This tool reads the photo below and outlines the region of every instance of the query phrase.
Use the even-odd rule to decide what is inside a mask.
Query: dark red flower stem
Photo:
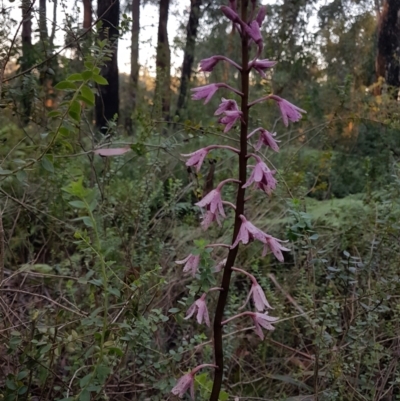
[[[248,66],[249,62],[248,39],[243,32],[242,43],[242,68],[241,73],[241,89],[242,95],[241,109],[243,113],[241,122],[240,141],[239,166],[239,180],[242,184],[238,188],[236,203],[235,222],[232,243],[235,241],[242,223],[240,215],[244,214],[245,194],[245,190],[241,186],[246,182],[247,176],[246,170],[247,164],[247,133],[249,109],[248,105],[249,83],[249,70]],[[238,251],[238,246],[229,251],[223,274],[221,286],[224,290],[220,292],[215,314],[213,327],[214,331],[214,341],[215,363],[219,368],[215,370],[213,386],[210,398],[210,401],[218,401],[222,383],[224,371],[223,336],[222,322],[224,315],[225,306],[226,306],[232,271]],[[248,0],[241,0],[241,19],[247,22],[247,16]]]

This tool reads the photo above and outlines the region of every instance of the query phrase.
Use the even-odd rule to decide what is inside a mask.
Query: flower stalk
[[[223,59],[235,67],[240,72],[240,91],[224,83],[212,83],[192,90],[194,100],[204,100],[204,104],[208,103],[219,88],[225,88],[240,96],[240,106],[232,99],[223,98],[215,113],[219,118],[218,122],[224,125],[224,133],[228,132],[236,125],[240,123],[239,149],[224,145],[211,145],[184,156],[189,158],[185,164],[200,171],[203,162],[211,150],[225,149],[238,154],[238,179],[229,178],[223,181],[196,204],[207,211],[201,224],[204,230],[215,222],[222,226],[220,218],[225,218],[224,204],[230,206],[234,212],[234,224],[231,245],[223,244],[209,244],[208,248],[221,247],[230,249],[227,256],[214,267],[214,273],[223,272],[220,286],[204,292],[188,309],[186,319],[196,315],[199,324],[205,323],[209,327],[210,322],[206,299],[208,292],[218,290],[219,294],[214,316],[213,327],[214,364],[201,366],[215,366],[213,385],[209,401],[218,401],[222,385],[224,368],[223,326],[240,317],[248,316],[253,320],[255,331],[261,340],[265,337],[262,329],[275,330],[273,325],[279,318],[268,315],[267,310],[272,308],[267,300],[264,292],[254,276],[242,269],[234,267],[239,248],[256,240],[263,244],[263,257],[270,251],[278,261],[284,262],[282,251],[290,251],[282,245],[282,240],[273,237],[252,224],[245,216],[246,190],[251,186],[270,195],[276,187],[277,182],[274,177],[275,171],[270,169],[257,154],[248,153],[248,140],[257,133],[259,139],[254,148],[258,151],[264,146],[278,153],[279,149],[275,135],[262,127],[258,127],[249,133],[249,110],[255,104],[269,100],[273,100],[279,108],[285,126],[300,119],[305,111],[273,93],[249,103],[249,75],[252,70],[260,74],[262,78],[266,78],[265,71],[275,66],[276,62],[260,58],[264,47],[260,28],[266,14],[265,6],[260,8],[255,18],[256,0],[251,0],[252,5],[250,19],[247,14],[249,0],[241,0],[241,11],[239,17],[235,0],[230,0],[230,6],[222,6],[221,10],[227,18],[231,20],[236,30],[241,36],[241,66],[223,56],[214,56],[200,61],[201,71],[211,72],[217,63]],[[246,306],[251,298],[257,312],[246,311],[224,320],[224,314],[228,299],[231,279],[233,271],[244,274],[251,279],[251,287],[242,309]],[[171,392],[182,397],[189,388],[194,399],[193,371],[182,377]],[[199,267],[200,255],[190,254],[187,258],[176,263],[185,265],[183,271],[190,272],[195,277]],[[235,204],[223,200],[222,188],[226,183],[238,183]],[[247,165],[250,156],[257,161],[255,165]],[[254,58],[250,61],[249,47],[253,47]],[[248,179],[247,167],[253,169]]]

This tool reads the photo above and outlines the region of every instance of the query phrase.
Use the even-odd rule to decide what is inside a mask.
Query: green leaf
[[[72,74],[69,76],[67,78],[68,81],[83,81],[83,79],[82,74],[78,73],[74,73],[76,74]]]
[[[92,89],[85,85],[81,88],[81,94],[84,99],[86,99],[86,102],[90,104],[89,105],[93,106],[95,102],[95,96],[92,90]]]
[[[84,71],[82,74],[82,76],[84,79],[86,81],[92,78],[93,72],[91,71]]]
[[[28,389],[28,386],[23,386],[19,388],[18,391],[18,395],[22,395],[25,394]]]
[[[41,166],[47,171],[51,173],[54,173],[54,167],[52,162],[45,156],[44,156],[41,161]]]
[[[73,101],[72,101],[70,105],[69,112],[68,112],[71,118],[78,122],[80,121],[81,113],[81,106],[79,102],[75,100]]]
[[[18,181],[22,183],[26,183],[27,179],[27,173],[23,170],[21,170],[17,172],[16,176]]]
[[[172,308],[168,310],[168,313],[174,314],[180,312],[180,309],[176,308]]]
[[[145,155],[147,150],[145,145],[141,143],[131,144],[131,148],[138,156],[142,156]]]
[[[94,81],[100,85],[108,85],[108,81],[103,77],[99,75],[95,74],[94,74],[92,78]]]
[[[69,81],[60,81],[55,87],[55,89],[62,90],[76,90],[77,88],[75,84]]]
[[[83,202],[78,200],[76,201],[72,201],[68,202],[72,207],[80,209],[86,209],[87,207],[87,205]]]
[[[228,400],[229,396],[229,394],[227,392],[223,391],[221,391],[219,397],[219,401],[224,401]]]
[[[85,63],[84,61],[84,65],[88,70],[92,70],[94,66],[94,64],[90,61],[86,61]]]
[[[19,372],[17,376],[17,380],[21,380],[27,377],[29,373],[29,371],[23,371]]]
[[[84,392],[83,390],[79,396],[79,401],[90,401],[90,392],[86,390],[84,390]]]
[[[88,374],[81,379],[80,378],[79,384],[81,388],[83,388],[87,386],[90,382],[92,379],[92,373],[90,373]]]
[[[87,227],[93,228],[93,223],[91,218],[87,216],[84,216],[82,219],[82,220]]]
[[[61,112],[57,110],[52,110],[54,111],[50,111],[48,114],[49,119],[50,118],[54,118],[60,116],[61,114]]]

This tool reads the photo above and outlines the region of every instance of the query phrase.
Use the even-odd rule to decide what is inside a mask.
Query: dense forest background
[[[195,203],[225,178],[238,175],[234,159],[220,154],[208,157],[200,173],[186,167],[181,155],[216,142],[232,145],[239,140],[237,130],[225,135],[213,114],[221,96],[216,96],[204,107],[190,100],[190,88],[217,81],[237,85],[237,73],[220,63],[211,75],[199,72],[198,61],[218,53],[239,60],[239,42],[228,20],[221,17],[222,0],[82,0],[0,0],[0,397],[4,400],[177,400],[170,392],[179,377],[197,363],[212,363],[211,329],[183,317],[204,286],[217,284],[212,268],[226,256],[222,251],[205,252],[208,242],[230,242],[232,217],[204,232],[199,225],[202,215]],[[250,91],[253,99],[271,93],[284,97],[308,112],[300,122],[283,130],[276,107],[256,106],[252,124],[275,128],[281,151],[267,158],[277,171],[278,189],[268,198],[254,193],[249,201],[252,222],[289,243],[284,263],[261,257],[257,246],[241,251],[237,265],[255,274],[280,320],[260,343],[246,321],[237,321],[224,329],[226,363],[220,400],[329,401],[400,401],[400,224],[400,16],[399,0],[270,0],[262,29],[265,45],[263,57],[278,62],[265,79],[252,74]],[[141,21],[149,3],[159,10],[154,74],[139,63],[139,53],[149,51],[140,40]],[[195,249],[202,254],[202,273],[196,282],[182,274],[182,267],[174,263]],[[226,315],[233,315],[246,299],[248,282],[235,278]],[[213,377],[207,372],[196,375],[197,400],[208,400]],[[179,7],[181,25],[172,38],[167,29],[171,7]],[[130,52],[131,74],[119,73],[117,52]],[[175,48],[183,55],[180,70],[170,67]],[[118,37],[131,34],[130,50],[118,48]],[[210,312],[216,299],[210,296]]]

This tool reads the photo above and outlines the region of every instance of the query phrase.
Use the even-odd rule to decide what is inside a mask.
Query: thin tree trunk
[[[186,99],[189,82],[191,77],[194,59],[195,48],[200,14],[200,7],[202,3],[202,0],[191,0],[191,5],[189,18],[186,29],[187,35],[186,43],[185,48],[181,75],[179,95],[177,104],[176,115],[180,115],[180,110],[184,108],[186,103]]]
[[[52,28],[50,38],[50,49],[53,50],[54,48],[54,42],[56,30],[57,22],[56,24],[57,18],[57,0],[53,0],[53,15]]]
[[[46,10],[46,4],[47,0],[40,0],[39,5],[39,23],[40,39],[42,43],[46,42],[48,38],[47,26],[46,15],[47,17]]]
[[[170,0],[160,0],[159,5],[159,15],[158,38],[156,61],[156,66],[157,70],[156,77],[156,84],[154,105],[160,104],[161,108],[162,116],[165,120],[169,120],[170,104],[170,49],[168,39],[167,25],[168,21],[169,6]]]
[[[393,93],[393,96],[397,97],[397,92],[400,85],[400,65],[399,61],[400,53],[400,21],[399,17],[400,9],[400,0],[386,0],[381,11],[378,26],[378,50],[376,60],[376,71],[377,79],[383,77],[388,85],[396,88]]]
[[[132,115],[136,109],[137,101],[138,84],[139,76],[139,43],[140,21],[140,0],[132,0],[132,19],[131,42],[131,60],[130,83],[130,97],[132,102],[131,106],[130,115],[128,119],[128,124],[127,128],[129,133],[132,134],[133,130],[133,126]]]
[[[22,19],[23,19],[21,36],[22,44],[22,56],[20,60],[21,71],[24,71],[30,68],[33,64],[32,30],[31,11],[32,6],[30,0],[22,0]],[[23,86],[22,91],[23,92],[22,99],[22,120],[25,125],[29,122],[32,109],[32,102],[31,89],[29,83]]]
[[[83,0],[84,10],[83,28],[86,30],[90,29],[92,25],[92,0]]]
[[[108,121],[112,120],[119,112],[119,77],[117,60],[118,46],[118,41],[119,9],[119,1],[107,0],[98,0],[98,7],[97,9],[98,17],[102,17],[103,24],[100,33],[100,40],[109,39],[112,44],[113,53],[110,59],[102,68],[101,73],[108,81],[108,85],[98,85],[99,96],[96,97],[95,113],[96,117],[96,127],[104,132],[106,131],[105,127]]]

